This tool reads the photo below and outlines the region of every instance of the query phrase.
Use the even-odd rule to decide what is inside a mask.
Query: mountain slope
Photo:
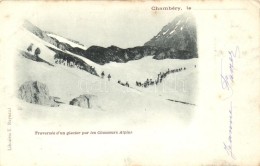
[[[24,42],[18,42],[19,47],[23,48],[22,51],[26,49],[30,44],[34,44],[32,45],[35,47],[34,50],[38,46],[43,53],[39,56],[44,56],[48,54],[50,54],[46,52],[51,52],[52,58],[48,57],[48,61],[46,61],[52,64],[57,63],[65,65],[72,67],[76,67],[92,74],[98,76],[94,66],[88,65],[89,61],[87,62],[75,56],[66,50],[71,50],[75,49],[70,44],[74,46],[80,46],[76,44],[73,45],[71,41],[68,45],[68,43],[64,43],[60,42],[56,39],[51,37],[50,33],[47,34],[45,31],[43,31],[29,22],[25,21],[22,26],[19,35],[23,35],[26,36],[24,41],[24,39],[20,36],[22,41]],[[63,37],[63,41],[69,41],[64,38]],[[81,49],[77,47],[76,47],[76,49]],[[31,43],[28,42],[31,40]]]
[[[197,38],[196,27],[195,18],[191,16],[193,15],[188,14],[185,14],[178,16],[171,22],[162,28],[162,30],[155,36],[149,41],[144,44],[146,46],[153,46],[167,48],[172,48],[173,52],[175,52],[179,54],[182,54],[183,59],[196,58],[198,57],[197,50]]]
[[[27,20],[25,20],[23,24],[23,27],[29,31],[43,40],[47,42],[64,51],[69,50],[67,51],[76,52],[84,52],[87,48],[83,46],[83,45],[76,41],[72,41],[71,39],[67,39],[65,38],[50,32],[47,32],[42,30]]]

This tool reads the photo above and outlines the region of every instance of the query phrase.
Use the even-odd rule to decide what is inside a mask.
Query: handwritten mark
[[[232,97],[234,93],[232,88],[235,78],[234,74],[235,68],[235,61],[240,55],[239,47],[236,47],[235,51],[228,51],[228,66],[224,66],[223,63],[224,60],[227,60],[222,58],[221,61],[221,75],[220,73],[221,79],[221,85],[223,90],[228,91],[230,92],[230,96],[229,96],[225,99],[232,98],[230,99],[229,114],[229,126],[228,131],[229,129],[228,139],[227,143],[223,142],[224,146],[224,148],[227,153],[231,158],[235,159],[235,157],[233,153],[232,140],[232,128],[233,130],[232,124],[233,122],[232,117],[233,119]]]
[[[232,119],[233,117],[232,112],[233,110],[232,105],[232,101],[230,102],[229,115],[229,130],[228,143],[222,143],[224,144],[224,148],[226,151],[228,155],[230,155],[234,160],[235,158],[233,153],[232,144],[232,128],[233,130],[232,123]]]
[[[235,51],[229,51],[228,54],[229,54],[228,59],[229,60],[228,67],[229,70],[225,72],[223,65],[223,57],[221,60],[221,83],[222,89],[229,91],[231,91],[231,95],[229,96],[230,98],[233,94],[232,84],[234,83],[234,76],[235,62],[234,64],[235,58],[237,58],[239,55],[239,46],[238,48],[237,46]]]

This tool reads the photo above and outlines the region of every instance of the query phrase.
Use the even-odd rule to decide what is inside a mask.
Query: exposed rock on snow
[[[38,81],[28,81],[21,85],[18,91],[18,98],[19,98],[27,102],[35,104],[51,106],[51,107],[60,106],[54,101],[54,97],[50,96],[49,97],[49,92],[48,87],[44,84]]]
[[[72,105],[78,106],[84,108],[92,108],[93,106],[93,102],[95,97],[94,95],[90,95],[86,94],[84,95],[80,95],[80,96],[75,98],[71,100],[69,104]]]

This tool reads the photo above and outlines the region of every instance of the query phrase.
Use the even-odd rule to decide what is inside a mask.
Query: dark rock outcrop
[[[87,58],[96,63],[103,65],[110,62],[126,63],[126,62],[134,60],[138,60],[144,57],[149,56],[153,56],[153,58],[158,60],[167,59],[188,59],[197,57],[197,53],[191,52],[193,51],[180,50],[176,50],[173,48],[168,48],[152,46],[142,46],[131,48],[124,49],[117,47],[115,50],[114,46],[113,46],[106,48],[97,46],[93,46],[86,50],[86,51],[83,56]]]
[[[107,48],[96,46],[92,46],[86,50],[84,54],[85,54],[84,57],[85,57],[96,63],[104,65],[102,64],[105,64],[111,62],[125,63],[132,60],[137,60],[142,58],[145,56],[151,55],[159,51],[156,47],[144,46],[137,47],[124,49],[115,46],[111,46]]]
[[[95,100],[95,96],[94,95],[90,95],[86,94],[84,95],[80,95],[80,96],[75,98],[71,100],[69,104],[71,105],[78,106],[83,108],[87,108],[89,109],[93,107],[93,101]]]
[[[18,98],[19,98],[29,103],[30,103],[49,106],[54,107],[59,106],[59,104],[55,102],[54,97],[50,96],[49,95],[49,91],[46,85],[38,81],[28,81],[21,85],[18,91]]]

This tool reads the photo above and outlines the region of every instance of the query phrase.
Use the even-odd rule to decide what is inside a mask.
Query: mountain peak
[[[191,14],[187,13],[178,16],[169,23],[163,27],[161,31],[149,41],[144,44],[146,46],[153,46],[165,48],[171,48],[178,51],[185,51],[194,54],[194,57],[197,57],[197,39],[196,26],[195,19]]]

